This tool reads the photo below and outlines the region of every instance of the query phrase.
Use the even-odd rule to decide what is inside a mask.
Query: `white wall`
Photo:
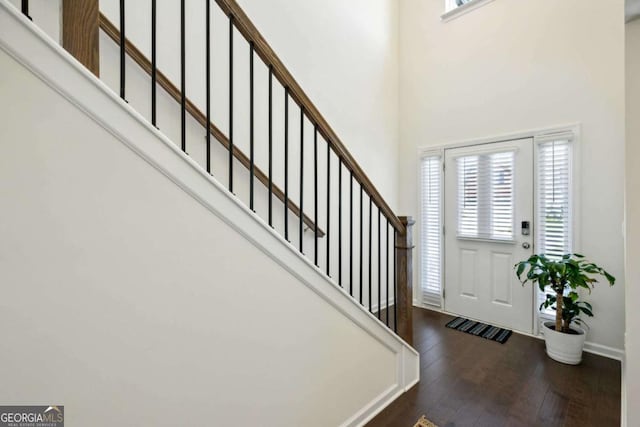
[[[640,409],[637,404],[640,400],[640,315],[636,305],[640,298],[640,267],[637,260],[640,255],[640,191],[637,186],[640,181],[640,172],[638,168],[640,157],[640,106],[640,20],[636,20],[626,24],[626,124],[627,128],[626,141],[626,250],[626,336],[625,347],[626,353],[625,374],[627,421],[627,426],[634,426],[640,424]]]
[[[321,276],[197,169],[125,108],[85,71],[83,75],[0,7],[1,47],[29,61],[29,70],[0,49],[0,98],[14,102],[0,104],[0,114],[4,119],[0,132],[0,192],[4,204],[0,216],[0,281],[4,288],[0,306],[0,375],[4,379],[0,397],[3,402],[58,402],[67,406],[67,421],[75,425],[239,425],[338,425],[350,420],[358,424],[385,399],[417,378],[417,355]],[[339,296],[327,300],[324,288]],[[301,264],[309,271],[303,277],[298,269]],[[28,70],[47,75],[44,81]],[[263,235],[270,237],[267,251]],[[405,352],[412,365],[404,364]],[[327,287],[316,288],[319,279]]]
[[[622,350],[624,325],[624,280],[622,223],[623,219],[624,151],[624,28],[622,0],[579,1],[531,0],[517,1],[497,0],[449,22],[440,22],[445,3],[440,0],[405,0],[400,3],[401,110],[400,211],[418,213],[418,148],[458,141],[495,136],[526,130],[579,122],[582,126],[582,173],[580,177],[582,205],[579,211],[581,246],[579,250],[609,270],[618,280],[616,287],[599,286],[589,299],[594,306],[596,317],[587,321],[591,326],[588,341]]]
[[[61,0],[29,0],[29,15],[33,22],[55,41],[61,44]],[[21,0],[9,0],[10,3],[19,10],[21,10]]]
[[[329,122],[393,209],[397,208],[398,108],[398,2],[392,0],[318,1],[275,0],[267,2],[259,0],[239,0],[240,4]]]

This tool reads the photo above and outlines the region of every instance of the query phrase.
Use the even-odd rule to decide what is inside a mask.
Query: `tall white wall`
[[[392,208],[397,208],[398,112],[398,2],[391,0],[358,0],[352,1],[324,0],[276,0],[267,2],[259,0],[239,0],[240,4],[344,142]]]
[[[582,124],[580,193],[582,204],[576,211],[580,222],[581,251],[610,271],[618,280],[616,287],[599,286],[588,299],[594,306],[596,316],[588,321],[590,328],[588,341],[622,350],[624,325],[624,285],[622,225],[623,217],[624,153],[624,29],[622,0],[566,1],[549,0],[495,1],[449,22],[440,22],[444,2],[440,0],[403,0],[400,4],[401,109],[400,212],[419,213],[418,172],[418,148],[578,122]]]
[[[3,202],[0,217],[0,281],[4,287],[0,305],[0,374],[3,378],[0,399],[4,402],[56,402],[67,406],[67,421],[75,425],[318,425],[358,425],[417,378],[418,355],[322,276],[199,169],[85,71],[69,65],[63,52],[54,49],[0,4],[0,67],[3,71],[0,87],[0,106],[0,192]],[[29,65],[18,63],[8,52]]]
[[[37,23],[38,27],[54,40],[59,43],[61,43],[61,22],[62,18],[61,7],[61,0],[29,0],[29,15],[33,22]],[[10,3],[19,10],[21,10],[21,0],[9,0]]]
[[[640,123],[638,119],[640,115],[640,20],[636,20],[626,24],[626,130],[626,219],[626,335],[625,348],[626,352],[625,375],[627,422],[628,427],[640,424],[640,409],[637,404],[640,400],[640,321],[640,315],[635,304],[640,300],[640,267],[637,260],[640,255],[640,191],[637,186],[640,181],[640,172],[637,167],[640,162]]]

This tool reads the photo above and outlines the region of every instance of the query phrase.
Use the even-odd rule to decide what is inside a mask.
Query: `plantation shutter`
[[[422,157],[421,166],[422,207],[421,212],[421,284],[424,303],[441,307],[442,283],[441,279],[442,239],[442,208],[441,204],[442,198],[442,160],[441,155]]]
[[[458,227],[457,234],[459,238],[470,238],[490,240],[513,240],[514,236],[514,167],[515,151],[509,151],[491,153],[457,157],[458,197]]]
[[[572,132],[543,137],[536,139],[538,143],[537,164],[537,173],[536,252],[544,254],[550,258],[560,258],[564,254],[572,252],[572,190]],[[545,298],[545,293],[538,291],[538,303],[541,304]],[[553,310],[546,310],[545,314],[554,314]]]

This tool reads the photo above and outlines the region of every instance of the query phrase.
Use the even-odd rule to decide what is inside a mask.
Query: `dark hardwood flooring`
[[[440,427],[457,426],[486,426],[490,427],[511,426],[581,426],[616,427],[620,425],[621,377],[621,362],[586,353],[581,364],[577,366],[566,365],[553,361],[545,355],[544,341],[516,334],[512,335],[504,345],[447,328],[443,326],[454,317],[427,310],[414,308],[414,346],[420,354],[421,379],[419,383],[399,398],[371,421],[367,426],[412,427],[419,417],[424,415]]]

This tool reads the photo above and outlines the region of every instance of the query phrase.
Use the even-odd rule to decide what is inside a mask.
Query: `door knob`
[[[523,248],[526,249],[530,249],[531,246],[530,243],[526,242],[525,241],[522,245]]]

